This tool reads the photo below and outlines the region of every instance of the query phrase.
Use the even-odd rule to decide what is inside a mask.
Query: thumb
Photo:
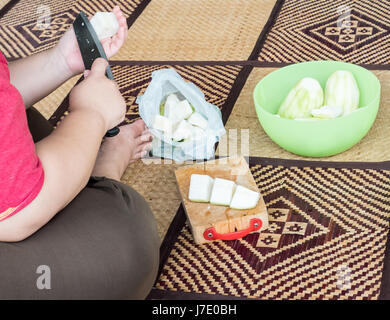
[[[88,76],[104,76],[106,72],[106,69],[108,65],[108,62],[103,58],[97,58],[93,63],[91,67],[91,70]]]

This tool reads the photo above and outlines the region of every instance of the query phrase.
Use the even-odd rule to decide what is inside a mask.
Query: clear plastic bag
[[[214,105],[207,102],[202,91],[191,82],[187,82],[173,69],[169,68],[156,71],[152,73],[152,80],[143,95],[138,97],[136,101],[139,106],[139,111],[140,115],[154,136],[153,143],[152,152],[154,156],[172,159],[178,162],[190,160],[196,160],[209,159],[214,157],[214,151],[215,145],[226,132],[223,124],[220,110]],[[178,93],[178,95],[188,100],[191,105],[208,120],[208,126],[205,135],[198,139],[182,142],[176,142],[171,140],[160,131],[152,128],[152,125],[155,115],[160,114],[160,105],[170,93]]]

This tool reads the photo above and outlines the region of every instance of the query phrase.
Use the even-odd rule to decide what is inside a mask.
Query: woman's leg
[[[102,178],[91,179],[88,186],[63,210],[56,215],[47,225],[25,240],[17,243],[0,243],[0,299],[144,299],[150,290],[157,274],[159,254],[159,238],[156,231],[156,222],[145,200],[131,188],[113,180]],[[40,280],[39,268],[50,270],[50,289],[39,289]]]
[[[0,299],[142,299],[146,297],[156,277],[158,266],[159,239],[153,214],[144,199],[131,188],[115,180],[104,178],[92,178],[87,186],[65,209],[60,212],[46,225],[26,240],[16,243],[0,243]]]

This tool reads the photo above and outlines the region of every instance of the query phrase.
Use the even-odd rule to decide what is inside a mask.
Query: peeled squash
[[[91,18],[90,22],[92,25],[99,39],[100,40],[111,37],[116,34],[119,28],[119,24],[114,13],[112,12],[98,12]]]
[[[214,179],[214,185],[212,191],[210,199],[210,203],[213,204],[218,205],[229,206],[231,202],[233,194],[234,191],[236,186],[234,182],[233,181],[219,178]]]
[[[178,125],[173,134],[172,139],[177,142],[185,140],[190,139],[192,135],[192,127],[188,122],[187,120],[182,120]]]
[[[152,127],[155,129],[162,131],[167,134],[170,135],[172,134],[173,126],[173,124],[169,118],[160,115],[156,115],[154,118]]]
[[[343,111],[343,115],[347,115],[357,109],[359,106],[360,95],[358,86],[356,81],[352,73],[348,71],[340,70],[333,73],[329,78],[326,84],[325,93],[325,105],[332,107],[341,107]]]
[[[260,198],[260,193],[251,190],[242,186],[236,185],[234,181],[220,178],[216,178],[214,179],[207,175],[197,174],[192,174],[190,180],[189,194],[188,196],[189,200],[196,202],[209,202],[215,205],[230,206],[231,209],[244,210],[255,208]]]
[[[192,174],[191,176],[189,194],[189,200],[196,202],[208,202],[210,201],[211,193],[214,181],[210,176],[206,175],[196,174]]]
[[[169,118],[174,124],[178,123],[185,119],[189,118],[193,112],[192,108],[188,101],[183,99],[181,102],[175,94],[170,94],[167,98],[165,105],[165,116]]]
[[[236,209],[242,210],[247,209],[251,209],[256,207],[258,202],[260,198],[260,193],[241,186],[237,186],[237,187],[234,193],[230,206],[231,208]]]
[[[324,93],[319,82],[315,79],[311,78],[303,78],[294,86],[285,99],[280,107],[278,114],[284,118],[290,119],[303,118],[307,118],[311,117],[312,110],[321,108],[324,102]]]
[[[195,112],[189,117],[188,122],[192,125],[201,128],[204,130],[206,130],[208,125],[208,120],[205,119],[200,113],[196,112]]]

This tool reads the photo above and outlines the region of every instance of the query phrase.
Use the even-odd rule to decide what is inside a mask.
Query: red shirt
[[[10,75],[7,62],[4,56],[0,52],[0,221],[11,216],[25,207],[37,196],[42,187],[44,179],[44,172],[40,161],[35,152],[35,148],[33,140],[28,128],[27,120],[24,103],[20,94],[16,88],[10,82]]]

